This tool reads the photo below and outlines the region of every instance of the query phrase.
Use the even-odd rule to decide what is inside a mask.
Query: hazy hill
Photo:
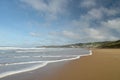
[[[79,43],[66,45],[58,46],[38,46],[36,47],[40,47],[53,48],[74,48],[72,47],[81,48],[120,48],[120,40],[116,41],[109,41],[99,42],[85,43]]]
[[[98,47],[103,48],[120,48],[120,40],[116,41],[113,41],[107,42],[103,44],[102,44]]]
[[[78,46],[83,47],[96,48],[120,48],[120,40],[116,40],[118,41],[108,41],[100,42],[86,43],[80,44],[82,43],[79,44],[75,44]]]

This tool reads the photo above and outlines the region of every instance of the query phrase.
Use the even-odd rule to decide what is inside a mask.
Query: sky
[[[32,46],[53,45],[61,45],[75,43],[95,42],[99,41],[103,41],[116,40],[120,39],[120,0],[0,0],[0,46]]]

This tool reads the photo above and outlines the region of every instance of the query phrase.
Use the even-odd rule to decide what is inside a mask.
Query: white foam
[[[79,55],[60,55],[62,56],[58,55],[60,56],[40,56],[43,57],[75,57]],[[34,55],[34,57],[35,57],[35,56]],[[36,57],[37,57],[37,56],[36,55]]]
[[[15,56],[12,58],[29,58],[31,56]]]
[[[46,62],[50,62],[48,63],[52,62],[56,62],[68,60],[71,59],[69,60],[73,59],[71,58],[67,59],[58,60],[46,61],[34,61],[26,62],[22,62],[12,63],[0,64],[0,66],[6,66],[13,65],[17,65],[30,64],[37,63]],[[41,56],[44,57],[64,57],[62,56]],[[67,57],[75,57],[75,55],[71,56],[64,56]],[[20,58],[26,57],[30,57],[28,56],[21,56]],[[77,54],[76,57],[78,56]],[[35,57],[37,57],[36,55]],[[18,56],[17,58],[19,58]]]
[[[55,57],[59,58],[60,57],[75,57],[79,55],[61,55],[61,56],[59,55],[57,56],[58,55],[54,56],[49,55],[47,56],[43,55],[45,56],[41,55],[41,56],[15,56],[11,58],[32,58],[30,57],[35,58],[39,58],[43,57],[42,58]]]
[[[27,48],[15,47],[0,47],[0,50],[36,50],[45,49],[47,48]]]
[[[42,66],[41,64],[36,66],[24,69],[16,71],[11,71],[4,73],[0,74],[0,78],[5,78],[3,77],[10,76],[11,75],[20,73],[34,70],[45,66],[49,63],[59,62],[64,61],[66,61],[78,59],[82,56],[87,56],[92,55],[92,50],[88,51],[91,52],[89,54],[81,55],[78,56],[74,58],[64,59],[60,60],[48,61],[43,61],[45,62],[41,61],[36,61],[28,62],[16,63],[13,64],[24,64],[35,63],[39,63],[43,62]],[[9,65],[9,64],[8,63],[8,65]]]
[[[65,59],[52,61],[48,61],[42,62],[44,61],[39,61],[29,62],[30,63],[36,63],[43,62],[43,64],[42,65],[38,65],[33,67],[20,70],[16,71],[11,71],[4,73],[0,74],[0,78],[5,78],[3,77],[10,76],[11,75],[20,73],[34,70],[45,66],[49,63],[58,62],[65,61],[72,60],[80,58],[80,56],[75,57],[77,58]],[[18,63],[22,65],[24,63]],[[28,61],[27,63],[24,62],[25,65],[26,63],[27,65]],[[17,64],[19,64],[17,63],[15,63]]]
[[[5,66],[14,65],[18,65],[27,64],[31,64],[36,63],[47,62],[45,61],[33,61],[29,62],[22,62],[16,63],[12,63],[8,64],[10,63],[6,64],[5,65]]]
[[[32,50],[28,49],[30,50],[20,50],[22,51],[18,50],[15,52],[20,53],[25,53],[28,52],[26,53],[31,52],[43,52],[43,50],[38,49],[40,50]]]
[[[15,71],[11,71],[4,73],[0,74],[0,78],[5,78],[3,77],[10,76],[11,75],[20,73],[30,71],[37,69],[41,67],[43,67],[47,65],[47,61],[46,63],[43,63],[42,65],[31,67],[33,68],[28,68],[21,70]]]

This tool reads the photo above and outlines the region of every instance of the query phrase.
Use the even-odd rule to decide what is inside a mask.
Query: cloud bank
[[[83,42],[94,41],[98,41],[115,40],[120,39],[120,35],[117,34],[120,34],[120,19],[119,14],[120,16],[120,9],[119,11],[120,5],[116,4],[120,1],[117,2],[113,0],[110,1],[108,0],[106,4],[104,0],[19,0],[23,3],[27,6],[28,6],[32,9],[37,11],[38,13],[43,14],[43,16],[46,20],[47,21],[43,23],[46,24],[47,24],[49,19],[51,26],[50,26],[52,30],[47,33],[52,33],[47,35],[53,37],[50,39],[56,41],[54,40],[63,39],[62,42],[69,40],[72,42]],[[56,27],[61,30],[57,32],[56,31],[53,27],[52,29],[53,26]],[[31,34],[32,36],[36,36],[36,34],[32,33]],[[59,25],[54,25],[56,21]],[[70,13],[66,15],[66,13]]]

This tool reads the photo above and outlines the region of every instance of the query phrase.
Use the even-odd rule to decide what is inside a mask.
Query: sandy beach
[[[52,63],[47,65],[46,67],[32,71],[19,74],[14,75],[0,79],[1,80],[120,80],[120,49],[93,49],[93,54],[90,56],[81,57],[81,58],[76,60],[65,62]]]

